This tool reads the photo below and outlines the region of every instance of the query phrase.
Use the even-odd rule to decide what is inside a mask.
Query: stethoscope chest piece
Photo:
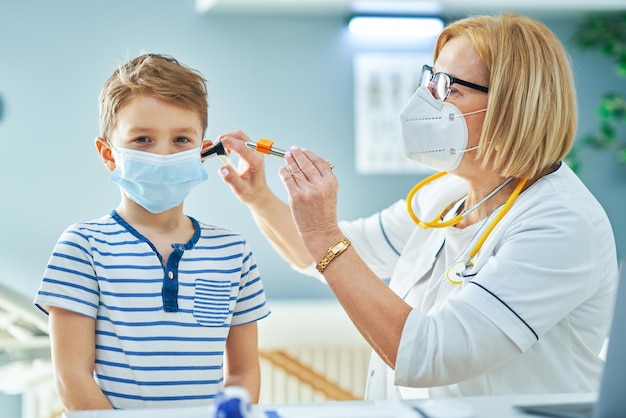
[[[470,260],[466,261],[462,260],[459,260],[454,263],[450,265],[446,271],[446,277],[449,282],[454,285],[459,285],[463,284],[463,280],[467,273],[467,270],[471,268],[475,264]]]

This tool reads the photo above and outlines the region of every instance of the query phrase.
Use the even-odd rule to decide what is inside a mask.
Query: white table
[[[342,417],[359,418],[421,418],[419,413],[412,411],[410,407],[414,404],[418,406],[437,405],[448,402],[461,402],[473,410],[472,418],[518,418],[531,416],[515,409],[513,405],[594,401],[598,395],[590,393],[582,394],[559,394],[508,396],[474,397],[455,398],[448,400],[425,400],[385,402],[350,401],[342,402],[331,402],[304,404],[264,405],[255,406],[253,412],[253,418],[279,417],[284,418],[338,418]],[[65,413],[62,418],[210,418],[208,407],[190,407],[180,408],[83,411]],[[273,410],[277,415],[266,413]]]

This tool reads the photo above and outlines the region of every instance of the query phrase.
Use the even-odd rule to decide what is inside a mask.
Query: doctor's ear
[[[109,172],[112,172],[116,166],[110,143],[106,139],[98,136],[95,140],[95,145],[98,153],[103,163]]]

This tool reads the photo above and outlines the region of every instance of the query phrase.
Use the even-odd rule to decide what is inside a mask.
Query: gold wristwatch
[[[331,261],[348,249],[352,242],[347,238],[344,237],[343,239],[338,241],[331,246],[326,253],[316,265],[316,269],[322,274],[325,268],[329,265]]]

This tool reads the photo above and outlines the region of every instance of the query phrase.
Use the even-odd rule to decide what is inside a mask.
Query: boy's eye
[[[179,143],[190,143],[191,141],[192,140],[186,137],[178,137],[176,138],[175,138],[174,142]]]
[[[146,143],[150,142],[150,138],[146,137],[139,137],[134,139],[134,142],[139,143]]]

